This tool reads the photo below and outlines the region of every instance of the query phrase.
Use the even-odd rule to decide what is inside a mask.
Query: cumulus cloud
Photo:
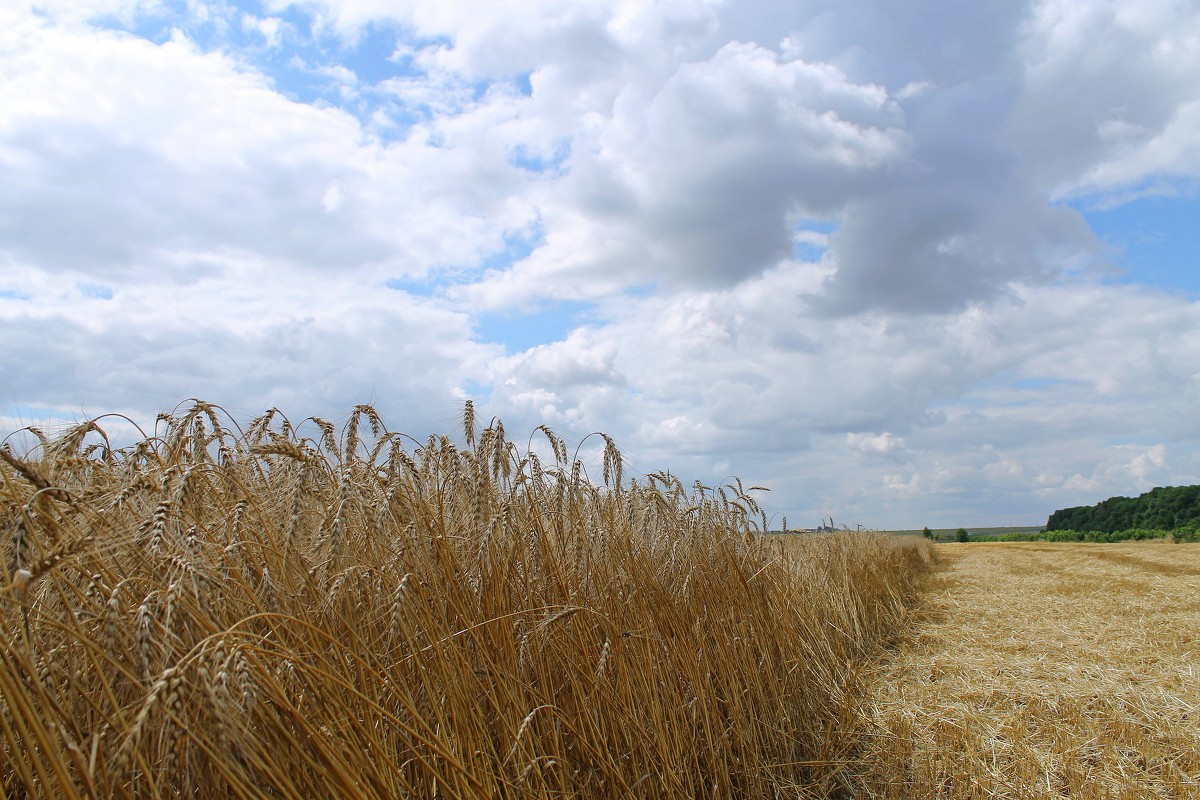
[[[682,286],[729,286],[756,275],[792,253],[795,221],[808,217],[830,217],[904,153],[907,145],[898,108],[878,86],[852,84],[836,67],[781,60],[776,52],[751,44],[730,43],[703,62],[683,64],[659,87],[633,85],[615,103],[611,117],[595,130],[574,138],[565,178],[547,192],[547,207],[541,216],[546,241],[524,261],[470,289],[469,298],[483,304],[508,304],[518,295],[598,296],[631,286],[651,285],[668,290]]]
[[[1190,5],[1156,0],[1138,5],[1077,3],[1046,0],[1035,5],[1023,24],[1018,50],[1022,66],[1023,90],[1015,106],[1010,126],[1011,138],[1027,160],[1031,176],[1058,197],[1084,196],[1103,203],[1102,193],[1117,191],[1127,200],[1131,191],[1164,191],[1181,178],[1194,183],[1200,176],[1200,128],[1195,124],[1200,104],[1200,89],[1195,78],[1200,66],[1200,17]]]
[[[71,411],[83,408],[124,411],[142,419],[192,396],[232,405],[230,410],[244,415],[277,405],[289,412],[337,414],[360,402],[375,402],[399,424],[416,425],[416,436],[437,428],[445,414],[465,399],[460,385],[498,349],[471,342],[468,318],[395,291],[366,296],[344,283],[325,281],[306,289],[285,285],[266,290],[239,285],[221,278],[184,287],[122,286],[109,297],[92,297],[78,289],[32,288],[30,298],[0,300],[7,345],[0,357],[0,376],[8,392],[23,404]]]
[[[617,437],[636,468],[666,468],[712,481],[734,474],[776,488],[768,502],[796,517],[885,525],[1035,522],[1047,511],[1194,475],[1199,465],[1200,305],[1187,296],[1100,280],[1110,256],[1076,207],[1126,204],[1147,193],[1187,195],[1198,178],[1197,16],[1183,5],[1155,1],[1138,7],[1064,2],[811,2],[423,3],[376,0],[272,0],[254,17],[221,3],[165,4],[92,0],[0,10],[0,377],[12,421],[23,408],[121,410],[143,418],[196,394],[253,415],[270,405],[333,416],[366,399],[415,435],[441,429],[468,395],[515,432],[548,423],[575,440],[602,429]],[[588,312],[527,349],[485,340],[486,311],[514,320],[559,299],[585,300]]]
[[[604,363],[604,380],[575,386],[553,381],[555,392],[534,409],[518,403],[548,383],[546,374],[520,358],[505,361],[491,400],[505,415],[530,423],[532,409],[580,433],[600,427],[637,446],[639,464],[668,459],[712,480],[728,457],[746,466],[740,473],[805,501],[795,508],[813,516],[839,509],[881,525],[890,513],[910,519],[935,496],[946,505],[930,512],[930,520],[980,513],[1016,525],[1020,507],[1089,503],[1088,494],[1119,493],[1171,474],[1164,462],[1137,458],[1200,436],[1200,427],[1189,410],[1200,396],[1200,308],[1185,299],[1156,291],[1100,286],[1027,288],[1005,299],[937,317],[861,315],[834,321],[813,318],[788,301],[814,279],[798,266],[774,271],[731,292],[709,291],[649,300],[620,320],[534,351],[558,364]],[[786,349],[773,344],[779,329],[806,340],[806,347]],[[1186,444],[1174,466],[1197,461],[1194,448]]]
[[[165,272],[164,255],[181,252],[250,253],[300,269],[364,270],[367,275],[419,275],[436,266],[465,263],[501,245],[505,231],[527,225],[529,210],[511,198],[524,179],[516,168],[504,169],[467,148],[446,152],[418,138],[386,146],[368,136],[353,116],[334,108],[308,106],[279,96],[263,78],[218,53],[203,53],[181,35],[161,46],[117,33],[56,28],[28,20],[0,35],[4,62],[0,101],[6,110],[0,133],[2,255],[14,261],[31,260],[48,269],[82,267],[115,275],[137,272],[149,261]],[[338,186],[339,201],[331,208],[329,186]]]

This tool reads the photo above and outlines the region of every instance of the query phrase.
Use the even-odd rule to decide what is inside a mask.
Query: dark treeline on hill
[[[1156,488],[1135,498],[1112,497],[1093,506],[1083,506],[1059,510],[1050,515],[1046,527],[1047,531],[1063,530],[1112,532],[1130,529],[1152,529],[1169,530],[1200,525],[1200,485]]]

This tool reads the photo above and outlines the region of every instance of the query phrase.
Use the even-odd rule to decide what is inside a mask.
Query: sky
[[[884,0],[492,0],[0,0],[0,433],[120,412],[145,423],[192,397],[218,404],[243,422],[275,406],[296,420],[313,414],[344,422],[356,403],[373,403],[393,431],[455,434],[467,399],[519,441],[543,423],[572,443],[600,430],[616,439],[632,475],[661,470],[714,486],[736,477],[772,490],[759,496],[774,525],[811,526],[832,515],[837,524],[882,528],[1042,524],[1053,510],[1200,479],[1200,2]]]

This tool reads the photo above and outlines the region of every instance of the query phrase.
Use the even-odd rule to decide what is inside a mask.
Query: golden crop
[[[0,797],[472,798],[476,797],[721,798],[823,796],[849,784],[850,740],[842,733],[856,710],[856,675],[895,637],[932,551],[923,540],[851,533],[781,544],[762,534],[759,507],[741,484],[687,488],[665,472],[625,481],[620,453],[602,436],[602,481],[595,483],[559,437],[543,426],[520,448],[497,422],[479,432],[468,403],[459,446],[443,435],[419,441],[388,431],[372,407],[358,406],[341,432],[319,418],[295,425],[274,410],[241,429],[203,402],[160,419],[157,431],[126,448],[112,448],[99,424],[87,422],[23,455],[5,451],[0,463],[0,629]]]

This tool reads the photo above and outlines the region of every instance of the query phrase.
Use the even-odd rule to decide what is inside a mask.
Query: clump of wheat
[[[356,406],[342,432],[318,417],[296,424],[274,409],[239,430],[216,406],[198,402],[160,417],[155,431],[127,448],[114,448],[99,424],[82,425],[22,456],[0,451],[0,506],[7,529],[0,640],[0,785],[5,795],[121,797],[585,797],[771,797],[838,785],[836,728],[848,709],[852,673],[892,638],[928,558],[922,543],[866,534],[796,540],[784,548],[765,535],[761,509],[741,483],[688,489],[666,472],[628,481],[613,439],[602,435],[600,483],[550,428],[539,428],[545,446],[518,448],[497,419],[480,431],[472,403],[464,410],[462,443],[437,435],[420,442],[389,431],[371,406]]]

